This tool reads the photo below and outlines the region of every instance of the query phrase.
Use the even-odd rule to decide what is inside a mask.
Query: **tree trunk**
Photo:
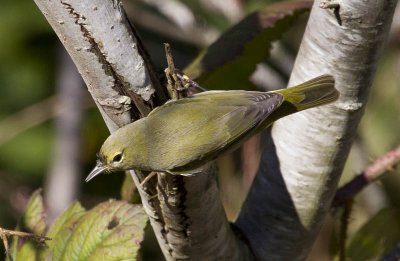
[[[340,6],[335,9],[323,9],[319,7],[323,2],[317,0],[314,4],[292,74],[289,87],[322,74],[330,74],[335,77],[336,87],[340,93],[340,99],[333,104],[305,111],[282,119],[275,123],[272,129],[272,137],[268,140],[260,168],[236,224],[248,238],[254,252],[260,260],[303,260],[307,255],[319,229],[322,221],[330,206],[345,162],[365,106],[379,56],[386,40],[397,0],[361,1],[355,0],[339,1]],[[333,1],[325,3],[335,6]]]
[[[145,115],[155,107],[166,101],[166,89],[162,88],[146,52],[135,32],[126,17],[120,1],[86,0],[34,0],[73,59],[105,121],[111,132]],[[151,179],[141,187],[140,183],[147,174],[132,170],[131,174],[142,198],[142,202],[162,250],[167,260],[185,259],[200,260],[247,260],[251,258],[250,251],[236,237],[227,220],[220,201],[213,168],[208,168],[194,177],[187,177],[158,174],[158,181]]]

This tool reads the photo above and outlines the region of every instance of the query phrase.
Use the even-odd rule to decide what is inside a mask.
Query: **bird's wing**
[[[256,127],[262,123],[272,111],[276,109],[283,102],[283,98],[280,94],[259,92],[231,91],[207,92],[196,95],[191,98],[183,99],[169,103],[152,112],[149,118],[162,118],[157,116],[163,115],[162,119],[156,120],[159,126],[153,133],[158,136],[157,140],[162,139],[165,143],[162,149],[155,152],[159,154],[156,165],[173,172],[184,171],[198,167],[220,155],[222,153],[234,149],[239,145],[255,131]]]
[[[225,94],[221,93],[221,96],[216,99],[214,94],[213,102],[221,102],[225,100],[223,96],[231,97],[229,102],[226,104],[231,108],[227,114],[223,115],[217,119],[216,123],[224,126],[223,130],[226,135],[220,135],[225,137],[224,143],[217,143],[217,147],[215,152],[219,154],[223,149],[228,151],[234,149],[255,132],[258,126],[264,122],[268,115],[281,105],[283,101],[283,97],[274,93],[241,91],[239,94],[238,91],[229,91]]]

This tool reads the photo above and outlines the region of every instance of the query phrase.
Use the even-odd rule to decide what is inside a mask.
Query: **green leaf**
[[[131,205],[122,201],[110,200],[100,204],[85,214],[83,208],[76,204],[69,208],[65,214],[56,222],[49,232],[49,236],[54,234],[51,253],[52,253],[51,260],[64,260],[68,261],[81,260],[135,260],[141,242],[144,236],[144,228],[148,219],[140,205]]]
[[[58,260],[63,253],[66,245],[74,230],[77,223],[80,219],[87,211],[81,206],[79,202],[76,202],[69,207],[62,215],[58,217],[48,232],[47,236],[53,239],[47,243],[48,248],[40,254],[40,260]]]
[[[63,260],[67,261],[82,260],[136,260],[137,253],[144,236],[144,229],[148,219],[141,205],[132,205],[124,201],[110,200],[98,205],[89,211],[87,211],[77,202],[71,205],[55,222],[51,227],[46,235],[53,239],[47,242],[47,247],[40,247],[32,240],[28,240],[25,238],[16,238],[13,242],[11,250],[11,255],[14,261],[23,260],[54,260]],[[46,228],[46,224],[43,200],[41,194],[41,190],[37,190],[32,196],[28,204],[19,229],[39,235],[44,233]]]
[[[42,190],[38,188],[32,195],[27,205],[23,218],[23,222],[22,226],[32,233],[37,234],[44,234],[46,227],[46,216],[44,207],[43,198],[41,194]]]
[[[41,189],[37,189],[32,195],[28,203],[26,208],[25,213],[20,223],[17,228],[18,230],[36,234],[39,235],[43,234],[45,232],[46,226],[45,212],[44,207],[43,198],[41,194]],[[31,261],[39,260],[38,257],[39,252],[45,248],[39,245],[30,239],[18,237],[14,237],[11,247],[11,255],[13,258],[13,260],[33,260]]]
[[[75,224],[86,211],[81,205],[79,202],[75,202],[60,216],[56,219],[54,223],[51,227],[48,232],[48,237],[56,237],[66,228],[73,228]]]
[[[275,3],[249,15],[222,35],[219,39],[202,52],[195,61],[186,68],[185,74],[194,79],[203,86],[210,89],[243,89],[251,85],[249,78],[254,71],[257,64],[263,61],[268,57],[272,42],[280,38],[284,32],[288,30],[297,17],[310,9],[312,5],[312,1],[306,0],[300,1],[287,1]]]
[[[348,258],[353,261],[376,260],[389,251],[400,241],[400,211],[397,209],[391,208],[387,208],[380,211],[363,226],[351,239],[347,252]]]

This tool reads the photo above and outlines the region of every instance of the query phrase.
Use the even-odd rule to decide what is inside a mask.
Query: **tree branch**
[[[318,231],[323,218],[329,209],[346,159],[366,102],[380,52],[387,37],[396,3],[396,0],[364,1],[340,1],[340,9],[328,10],[319,8],[321,1],[315,1],[292,74],[289,86],[325,73],[331,74],[335,77],[337,90],[342,94],[335,104],[309,110],[282,119],[275,123],[259,170],[236,224],[248,238],[257,257],[263,260],[303,260],[308,253]],[[339,13],[341,21],[336,20]]]
[[[140,113],[146,113],[155,106],[165,102],[166,96],[157,81],[153,81],[156,77],[149,65],[148,59],[140,42],[135,37],[126,18],[119,1],[110,1],[106,2],[98,0],[89,2],[83,1],[66,0],[52,1],[34,0],[37,4],[71,56],[75,63],[106,122],[107,126],[112,131],[140,117]]]
[[[248,260],[252,259],[251,254],[244,243],[235,237],[227,221],[223,207],[221,203],[215,177],[215,167],[212,165],[201,173],[197,173],[195,177],[185,177],[166,174],[159,175],[159,195],[163,216],[165,223],[164,231],[170,248],[168,255],[164,254],[167,260]]]
[[[349,182],[342,187],[336,192],[333,202],[333,207],[341,206],[342,205],[349,200],[353,199],[358,193],[372,182],[378,179],[384,175],[388,171],[393,170],[400,161],[400,145],[394,149],[390,151],[379,157],[361,173],[357,175]]]
[[[85,0],[34,0],[55,31],[74,61],[111,132],[124,125],[145,115],[155,107],[166,101],[166,88],[162,88],[155,74],[150,61],[134,30],[129,23],[119,1]],[[195,260],[212,260],[228,258],[230,260],[250,260],[250,253],[245,244],[239,244],[227,221],[220,201],[213,169],[211,168],[190,178],[159,174],[158,181],[151,179],[142,186],[140,184],[147,174],[132,170],[132,176],[142,198],[142,202],[162,250],[167,260],[175,260],[179,258],[189,258]]]

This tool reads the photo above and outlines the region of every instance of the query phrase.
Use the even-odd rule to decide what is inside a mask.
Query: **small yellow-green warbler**
[[[248,138],[272,124],[275,120],[296,112],[335,101],[339,95],[334,86],[334,78],[329,75],[323,75],[297,86],[280,90],[267,92],[247,91],[208,91],[186,98],[171,101],[155,109],[146,117],[120,128],[108,137],[100,149],[96,166],[86,179],[87,181],[104,171],[111,171],[137,169],[147,171],[159,171],[174,174],[193,173],[205,164],[213,160],[222,154],[237,148]]]

